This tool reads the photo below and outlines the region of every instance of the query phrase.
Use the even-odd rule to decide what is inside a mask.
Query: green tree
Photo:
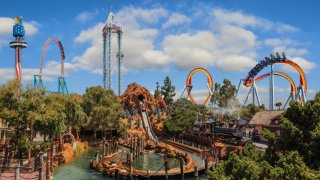
[[[232,84],[230,80],[224,78],[222,86],[218,83],[215,83],[214,91],[212,95],[211,94],[210,102],[216,106],[220,107],[214,109],[214,113],[218,113],[223,115],[224,120],[227,121],[238,119],[239,117],[241,106],[240,102],[236,99],[235,95],[236,91],[236,87]]]
[[[264,135],[268,140],[268,147],[265,152],[258,152],[252,145],[246,146],[242,152],[238,154],[230,154],[228,159],[218,164],[216,171],[210,172],[208,178],[211,179],[241,179],[245,178],[256,179],[320,179],[320,163],[319,157],[320,149],[319,145],[320,139],[320,93],[318,93],[314,100],[309,100],[303,107],[297,102],[291,102],[289,107],[285,112],[280,122],[280,138],[277,138],[274,134],[267,130],[262,131]]]
[[[255,104],[249,104],[246,106],[241,108],[240,115],[241,118],[246,120],[250,121],[252,118],[257,112],[266,110],[265,106],[264,105],[258,106],[253,105]]]
[[[159,95],[160,96],[161,96],[161,92],[159,88],[160,88],[159,83],[160,82],[156,82],[156,89],[154,93],[154,98],[157,99]]]
[[[175,86],[173,85],[172,84],[171,80],[167,75],[166,78],[165,78],[163,86],[161,88],[161,94],[162,94],[167,105],[170,105],[173,101],[173,97],[176,95],[175,90]]]
[[[27,154],[29,159],[32,153],[30,152],[34,149],[35,145],[33,141],[33,134],[35,118],[38,116],[42,107],[43,101],[45,97],[45,90],[34,89],[29,85],[26,90],[22,90],[20,84],[14,81],[10,81],[0,88],[0,117],[7,122],[9,127],[13,129],[14,131],[10,140],[10,143],[14,149],[17,153],[17,158],[25,158]]]
[[[68,128],[72,128],[76,131],[77,135],[77,137],[79,137],[79,133],[80,127],[84,127],[87,126],[88,122],[87,114],[84,111],[81,105],[83,101],[83,98],[80,96],[76,94],[71,94],[67,96],[66,95],[65,110],[66,118],[65,123]]]
[[[55,140],[53,139],[57,137],[58,137],[63,133],[66,131],[66,127],[65,123],[66,119],[65,108],[65,99],[64,95],[60,94],[50,94],[48,95],[47,95],[41,108],[39,115],[35,117],[35,120],[34,129],[38,132],[44,136],[45,141],[47,140],[46,138],[47,136],[49,141]]]
[[[309,100],[303,107],[297,102],[291,102],[289,107],[284,114],[280,122],[281,126],[279,144],[281,149],[289,151],[294,150],[298,151],[302,155],[304,160],[310,168],[319,169],[320,167],[320,130],[320,93],[317,93],[314,100]]]
[[[297,151],[292,151],[282,154],[280,152],[279,159],[275,163],[275,165],[270,165],[265,159],[265,153],[259,151],[252,145],[246,145],[243,150],[243,151],[238,154],[232,153],[229,156],[227,160],[220,162],[217,166],[215,171],[210,171],[208,175],[208,179],[216,180],[221,179],[289,179],[316,179],[320,177],[319,174],[320,172],[309,169],[303,161],[301,157]]]
[[[94,130],[94,132],[98,131],[98,130],[102,132],[105,136],[108,131],[116,130],[120,134],[124,132],[124,125],[120,120],[125,114],[122,105],[118,102],[117,97],[112,90],[106,90],[99,86],[94,87],[86,88],[86,92],[83,96],[83,101],[82,106],[87,115],[89,119],[89,123],[88,128]]]
[[[215,86],[214,91],[210,99],[211,103],[218,105],[220,107],[227,108],[232,107],[235,100],[236,87],[232,84],[230,80],[224,78],[222,86],[221,84],[215,83]]]
[[[201,108],[204,108],[199,105],[196,105],[191,102],[185,98],[181,98],[169,106],[169,120],[166,121],[164,125],[169,133],[176,135],[180,133],[190,129],[197,120],[197,115],[199,119],[199,113]]]

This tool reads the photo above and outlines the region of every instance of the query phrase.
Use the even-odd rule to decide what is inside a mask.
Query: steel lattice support
[[[22,16],[18,16],[14,18],[15,23],[13,27],[13,36],[15,37],[15,41],[10,42],[10,47],[15,49],[15,74],[17,82],[21,83],[21,49],[23,48],[27,48],[27,44],[24,40],[25,31],[22,22]]]
[[[122,92],[123,76],[122,61],[124,54],[123,56],[122,49],[122,32],[118,32],[117,35],[118,33],[118,51],[117,55],[118,65],[118,96],[120,96]]]
[[[271,64],[270,73],[270,80],[269,89],[270,87],[269,94],[270,92],[269,99],[270,97],[269,102],[269,110],[274,110],[274,79],[273,68],[273,64]]]
[[[104,27],[102,31],[103,33],[103,78],[104,88],[110,90],[113,88],[111,86],[112,82],[112,78],[111,66],[112,60],[111,53],[112,55],[111,37],[112,33],[117,33],[117,42],[118,46],[117,51],[117,63],[118,69],[117,67],[118,73],[117,71],[118,81],[118,94],[119,96],[122,92],[123,75],[122,66],[122,60],[124,56],[123,57],[122,48],[122,27],[121,25],[115,16],[112,12],[110,12],[108,18]]]
[[[111,33],[112,29],[107,27],[106,32],[103,33],[103,49],[103,78],[104,88],[109,90],[110,88],[111,90]]]

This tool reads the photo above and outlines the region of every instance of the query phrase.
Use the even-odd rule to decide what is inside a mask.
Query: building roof
[[[280,115],[285,111],[281,110],[277,110],[275,111],[261,111],[256,113],[253,117],[249,123],[249,124],[254,125],[270,125],[274,119],[280,117]]]

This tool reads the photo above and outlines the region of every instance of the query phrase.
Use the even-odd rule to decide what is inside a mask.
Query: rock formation
[[[148,113],[152,112],[156,112],[157,106],[162,110],[166,109],[167,106],[161,96],[159,96],[156,100],[153,96],[148,89],[139,85],[136,83],[131,83],[133,84],[129,84],[125,92],[120,96],[119,97],[120,102],[124,104],[126,110],[131,111],[135,109],[135,110],[139,110],[140,106],[139,102],[141,101],[145,103],[146,110]]]

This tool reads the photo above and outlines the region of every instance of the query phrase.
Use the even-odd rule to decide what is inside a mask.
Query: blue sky
[[[311,0],[307,2],[290,0],[283,1],[269,0],[254,1],[242,0],[224,1],[220,0],[212,1],[180,1],[176,0],[164,1],[145,1],[118,0],[112,2],[113,10],[123,27],[124,79],[124,88],[132,82],[136,82],[146,87],[153,93],[157,81],[162,84],[165,76],[169,76],[176,87],[177,95],[181,94],[187,75],[193,68],[200,67],[206,68],[211,74],[215,82],[222,82],[225,77],[229,79],[237,86],[240,79],[246,77],[248,72],[255,64],[266,56],[277,51],[285,51],[288,57],[304,68],[308,81],[308,91],[307,98],[313,98],[315,93],[319,90],[319,82],[318,59],[320,59],[319,42],[320,25],[316,22],[320,14],[318,9],[320,2]],[[33,83],[33,75],[38,73],[41,61],[41,52],[44,42],[50,37],[57,37],[63,44],[66,56],[65,73],[69,91],[83,93],[87,86],[102,85],[102,42],[101,31],[110,9],[110,1],[94,0],[42,1],[38,0],[28,1],[7,1],[1,1],[0,12],[0,84],[14,78],[14,51],[8,47],[9,42],[13,40],[12,34],[13,16],[23,15],[26,28],[26,37],[29,47],[22,52],[22,67],[23,81],[24,85]],[[46,53],[44,76],[46,80],[44,83],[48,90],[57,90],[57,77],[60,72],[60,57],[58,49],[54,43],[50,43]],[[194,86],[194,95],[200,102],[206,92],[206,77],[198,72],[193,78]],[[289,94],[289,83],[276,76],[275,83],[276,101],[284,101]],[[268,104],[268,79],[257,84],[263,103]],[[285,65],[276,65],[274,69],[287,73],[298,83],[299,76],[292,68]],[[241,87],[240,100],[244,98],[248,89]],[[115,74],[112,79],[114,91],[117,91]],[[113,39],[113,47],[115,52],[115,39]],[[267,67],[260,74],[268,71]]]

